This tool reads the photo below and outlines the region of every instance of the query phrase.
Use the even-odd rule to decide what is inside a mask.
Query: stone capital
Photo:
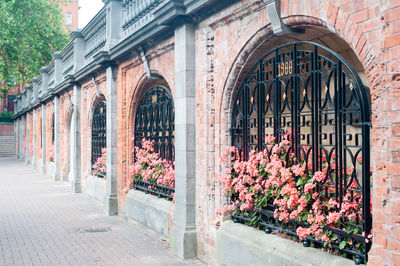
[[[57,51],[53,54],[53,58],[54,60],[58,59],[62,59],[61,52],[59,51]]]
[[[70,36],[72,39],[83,38],[83,36],[81,30],[82,29],[77,29],[73,31],[70,33]]]

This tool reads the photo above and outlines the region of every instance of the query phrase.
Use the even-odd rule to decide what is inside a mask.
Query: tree
[[[52,59],[52,54],[56,51],[63,48],[67,42],[68,38],[62,24],[62,19],[61,9],[59,9],[57,0],[0,0],[0,80],[3,84],[1,91],[5,94],[13,85],[26,83],[40,72],[40,67],[47,65]]]

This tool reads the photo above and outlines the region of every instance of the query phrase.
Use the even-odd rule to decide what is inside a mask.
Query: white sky
[[[104,5],[102,1],[103,0],[79,0],[79,5],[80,9],[79,10],[78,27],[81,29],[92,19],[103,6]]]

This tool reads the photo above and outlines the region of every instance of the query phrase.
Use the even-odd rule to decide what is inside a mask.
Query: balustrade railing
[[[86,60],[88,59],[98,51],[103,48],[106,42],[106,13],[104,8],[83,30],[82,33],[84,37],[86,46],[85,47],[85,53],[84,55]]]
[[[122,31],[122,39],[133,33],[154,19],[153,11],[165,0],[124,0],[123,3]]]
[[[55,74],[54,61],[52,61],[47,68],[49,77],[48,82],[49,82],[48,87],[49,89],[54,87],[55,83]]]
[[[64,49],[61,53],[63,64],[63,75],[65,76],[69,74],[73,68],[73,44],[71,41]]]

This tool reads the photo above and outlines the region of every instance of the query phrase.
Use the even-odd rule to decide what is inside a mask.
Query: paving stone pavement
[[[52,181],[49,177],[41,176],[29,166],[15,159],[0,158],[0,265],[203,265],[197,260],[181,260],[169,253],[167,244],[161,240],[150,235],[140,227],[125,221],[119,216],[104,216],[102,207],[95,201],[84,194],[73,194],[69,185],[65,183]]]

